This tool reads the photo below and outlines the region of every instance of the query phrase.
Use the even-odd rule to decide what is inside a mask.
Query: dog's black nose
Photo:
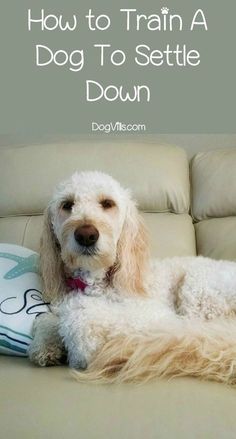
[[[82,246],[84,246],[88,247],[94,245],[97,241],[99,237],[99,233],[97,229],[92,225],[83,225],[76,229],[74,233],[75,240]]]

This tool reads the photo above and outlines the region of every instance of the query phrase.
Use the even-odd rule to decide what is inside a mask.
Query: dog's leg
[[[78,381],[113,382],[130,382],[147,381],[153,378],[162,377],[193,376],[225,383],[232,385],[236,385],[236,319],[217,319],[209,321],[177,318],[169,320],[160,321],[154,331],[136,332],[132,334],[115,334],[102,348],[89,365],[88,370],[84,373],[76,372],[75,377]]]
[[[205,258],[196,258],[187,268],[183,283],[179,287],[177,294],[177,313],[190,317],[199,317],[207,320],[222,316],[231,317],[235,317],[236,313],[236,265],[234,262],[222,261],[216,261]]]
[[[101,319],[104,314],[106,304],[104,300],[102,300],[104,308],[101,307],[101,299],[97,297],[91,297],[79,295],[72,295],[65,298],[65,299],[58,308],[59,318],[59,332],[68,353],[68,360],[70,368],[82,369],[86,369],[92,357],[99,347],[103,342],[105,334],[104,327],[107,324],[101,324]]]
[[[60,306],[58,310],[60,322],[59,325],[59,331],[68,352],[68,359],[70,367],[81,369],[86,369],[97,354],[111,337],[125,335],[140,333],[144,330],[154,329],[160,319],[172,316],[172,312],[164,306],[161,305],[159,301],[151,299],[124,299],[118,302],[109,300],[105,297],[91,297],[83,295],[71,295],[66,298]]]
[[[65,360],[65,352],[62,340],[59,334],[58,329],[58,318],[56,314],[50,313],[45,313],[35,319],[33,327],[33,340],[30,346],[29,351],[29,357],[31,361],[37,365],[42,366],[47,366],[58,365]]]
[[[160,301],[145,299],[125,299],[121,302],[112,302],[103,297],[91,297],[75,295],[66,299],[59,309],[60,327],[60,333],[68,350],[69,363],[74,369],[89,368],[84,374],[78,371],[74,374],[78,380],[89,380],[114,382],[148,380],[155,377],[194,376],[224,382],[230,384],[236,384],[236,319],[217,319],[207,322],[197,319],[179,317],[164,308],[160,310]]]

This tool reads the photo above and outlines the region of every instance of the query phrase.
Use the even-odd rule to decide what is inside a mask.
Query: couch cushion
[[[98,385],[80,384],[74,381],[66,367],[38,368],[34,367],[26,359],[3,357],[0,360],[0,382],[1,390],[0,411],[1,437],[8,439],[43,439],[58,439],[62,438],[79,439],[122,439],[188,439],[192,438],[223,439],[235,438],[236,432],[235,399],[235,390],[221,384],[200,381],[195,379],[174,379],[168,382],[156,380],[148,384],[138,386],[132,385]]]
[[[195,225],[196,231],[197,250],[198,254],[209,257],[217,259],[221,259],[236,260],[236,217],[230,217],[226,218],[219,218],[202,221]]]
[[[236,216],[236,147],[233,149],[221,150],[202,153],[197,154],[193,159],[191,169],[192,167],[192,212],[195,219],[200,220],[211,218],[216,218],[232,216]]]
[[[31,217],[27,216],[19,216],[17,217],[12,217],[0,218],[0,242],[2,242],[20,245],[24,245],[24,238],[26,231],[28,222],[29,222]],[[32,245],[27,247],[37,251],[37,244],[35,248]],[[38,242],[38,236],[34,237],[36,238]]]
[[[194,227],[192,223],[192,219],[188,214],[178,215],[168,213],[164,214],[156,214],[146,213],[142,215],[148,228],[151,251],[153,256],[162,258],[176,256],[191,256],[196,255],[195,234]]]
[[[150,237],[150,244],[153,256],[158,257],[196,255],[195,242],[195,233],[191,217],[186,214],[179,215],[168,213],[142,213],[148,229]],[[35,251],[39,251],[39,242],[42,231],[43,219],[42,215],[36,216],[20,216],[4,218],[0,218],[0,242],[14,243],[25,246]]]
[[[50,198],[55,185],[72,174],[75,170],[101,170],[110,174],[125,186],[131,188],[142,210],[164,212],[187,213],[189,209],[189,174],[187,157],[184,151],[177,147],[138,143],[134,144],[130,143],[78,143],[80,144],[41,145],[22,147],[15,147],[3,148],[0,153],[0,177],[1,197],[0,216],[5,216],[22,214],[27,215],[42,213]]]

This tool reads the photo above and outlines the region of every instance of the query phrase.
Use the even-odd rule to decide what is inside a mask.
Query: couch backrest
[[[131,188],[141,210],[153,212],[163,212],[186,213],[189,208],[189,183],[188,162],[184,151],[176,147],[167,147],[159,145],[136,144],[92,144],[83,143],[79,144],[55,145],[46,145],[29,147],[5,148],[1,153],[0,177],[1,191],[1,200],[0,215],[8,216],[12,215],[41,214],[49,200],[55,185],[69,176],[77,170],[101,170],[110,174],[125,186]],[[15,196],[9,198],[9,193]]]
[[[192,215],[195,221],[197,252],[206,256],[218,259],[231,259],[236,260],[236,148],[232,149],[224,149],[217,151],[196,154],[191,164],[192,198]]]
[[[189,167],[184,150],[176,147],[150,144],[114,143],[82,143],[76,144],[35,146],[29,147],[6,148],[0,152],[0,184],[1,190],[0,217],[0,241],[14,242],[38,250],[40,233],[42,228],[42,219],[41,215],[49,200],[56,184],[66,178],[76,170],[91,170],[98,169],[109,173],[116,178],[126,187],[130,187],[144,215],[150,230],[151,245],[154,254],[159,256],[195,254],[195,243],[194,230],[189,212],[190,202]]]
[[[42,224],[42,213],[50,198],[56,184],[66,178],[76,170],[101,170],[110,174],[121,182],[123,186],[131,188],[135,199],[137,200],[148,227],[153,255],[160,257],[179,255],[196,255],[195,229],[190,214],[190,190],[189,165],[184,150],[174,146],[139,143],[84,143],[75,144],[45,145],[3,148],[0,153],[0,241],[14,243],[38,250]],[[236,160],[234,148],[223,155],[221,160],[228,160],[231,166],[229,182],[225,182],[226,194],[231,189],[230,201],[222,200],[221,218],[218,218],[219,212],[215,209],[214,225],[210,217],[214,200],[214,184],[206,185],[207,166],[212,174],[214,170],[211,154],[219,154],[223,151],[195,156],[191,168],[192,192],[192,213],[196,222],[197,249],[199,253],[210,256],[236,259],[236,241],[233,245],[233,226],[236,230],[235,218],[228,216],[231,208],[231,215],[236,215],[236,190],[235,186],[236,178],[234,170]],[[225,170],[217,165],[217,182],[224,177]],[[219,219],[221,219],[222,242],[217,246],[213,244],[219,237]],[[224,230],[231,231],[229,244],[224,245]],[[211,187],[212,193],[208,200],[208,193]],[[227,185],[231,186],[227,192]]]

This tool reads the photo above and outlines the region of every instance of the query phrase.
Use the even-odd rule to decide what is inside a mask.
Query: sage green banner
[[[2,0],[0,18],[1,70],[1,101],[0,135],[45,134],[112,134],[199,133],[236,133],[235,113],[236,95],[235,79],[236,75],[236,0],[162,0],[135,0],[121,1],[99,0],[43,0],[39,1],[19,0]]]

